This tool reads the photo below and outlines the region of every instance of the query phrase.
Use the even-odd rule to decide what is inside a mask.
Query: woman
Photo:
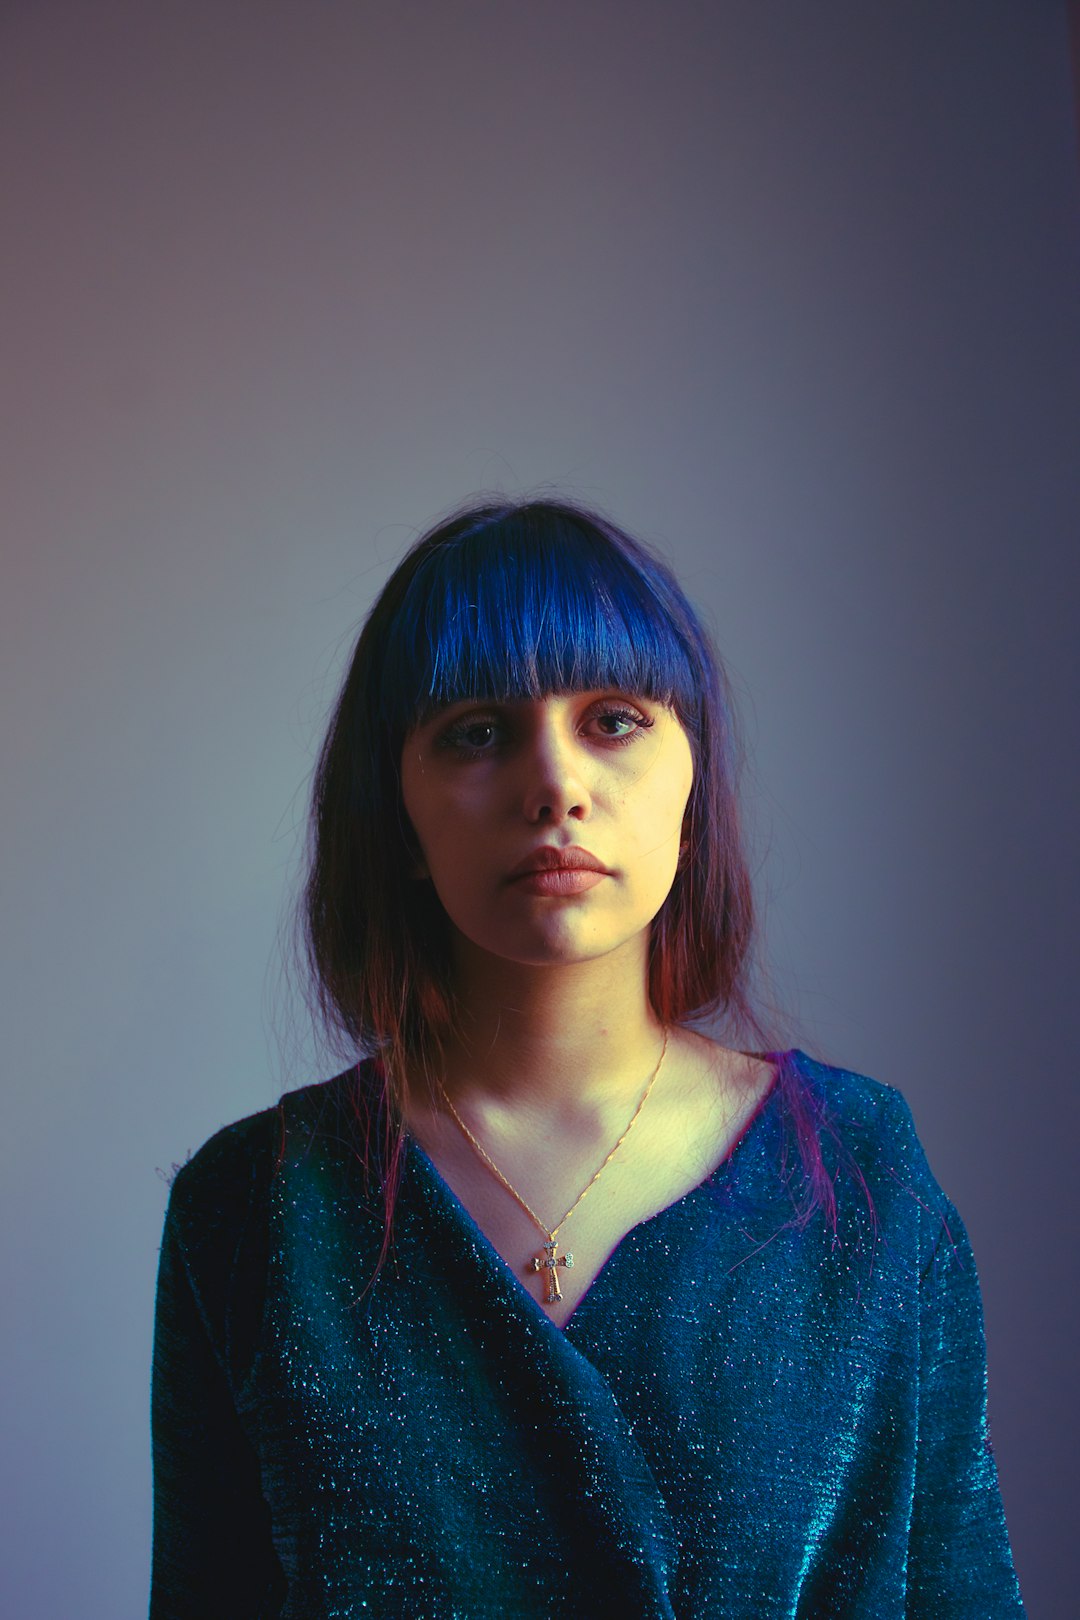
[[[354,1059],[345,1070],[217,1133],[174,1177],[161,1251],[154,1359],[154,1620],[262,1617],[678,1617],[1022,1615],[986,1421],[985,1351],[978,1283],[964,1225],[929,1170],[904,1099],[894,1088],[771,1045],[751,1003],[752,905],[736,810],[731,710],[721,664],[668,567],[598,514],[561,501],[533,500],[467,508],[419,540],[392,575],[362,630],[316,771],[311,865],[301,917],[321,1010]],[[712,1017],[732,1045],[695,1028]]]

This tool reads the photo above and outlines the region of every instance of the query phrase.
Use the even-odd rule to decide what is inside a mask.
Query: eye
[[[499,722],[480,714],[463,714],[460,719],[456,719],[437,739],[437,748],[449,748],[467,758],[474,758],[481,753],[491,753],[494,746],[493,740],[499,733]]]
[[[451,753],[460,760],[475,760],[501,752],[513,742],[512,723],[498,714],[461,714],[436,736],[436,747]],[[653,719],[622,701],[609,700],[590,709],[581,723],[581,736],[605,747],[623,747],[639,739],[653,724]]]
[[[628,726],[631,730],[619,733],[606,733],[608,740],[619,745],[630,743],[654,724],[652,719],[630,708],[620,705],[606,706],[595,718],[600,722],[614,721],[618,724]]]

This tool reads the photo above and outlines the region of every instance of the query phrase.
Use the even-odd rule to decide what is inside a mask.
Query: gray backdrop
[[[936,1173],[968,1222],[986,1301],[993,1435],[1019,1574],[1032,1616],[1066,1616],[1076,1585],[1075,1079],[1067,1051],[1075,1014],[1077,433],[1080,380],[1078,173],[1065,5],[1033,0],[707,0],[408,0],[186,0],[8,3],[0,14],[3,474],[4,1177],[4,1568],[14,1615],[108,1620],[145,1611],[150,1527],[148,1400],[154,1278],[168,1170],[222,1124],[330,1071],[281,975],[277,935],[297,875],[307,776],[359,619],[403,549],[436,514],[475,489],[554,487],[600,505],[664,548],[717,633],[740,692],[753,763],[745,784],[772,960],[804,1045],[904,1091]]]

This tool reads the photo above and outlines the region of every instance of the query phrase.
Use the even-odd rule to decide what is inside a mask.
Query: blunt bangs
[[[684,721],[693,724],[700,701],[701,679],[693,631],[678,589],[662,565],[637,545],[547,505],[496,514],[431,547],[414,570],[394,619],[384,669],[382,719],[396,739],[446,705],[464,700],[514,701],[539,700],[553,693],[615,687],[672,706]]]

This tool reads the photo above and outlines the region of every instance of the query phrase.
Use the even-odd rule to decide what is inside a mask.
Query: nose
[[[527,821],[558,823],[567,818],[586,819],[591,811],[592,800],[586,777],[583,751],[576,745],[571,726],[557,714],[549,711],[536,718],[521,755],[523,776],[522,809]]]

